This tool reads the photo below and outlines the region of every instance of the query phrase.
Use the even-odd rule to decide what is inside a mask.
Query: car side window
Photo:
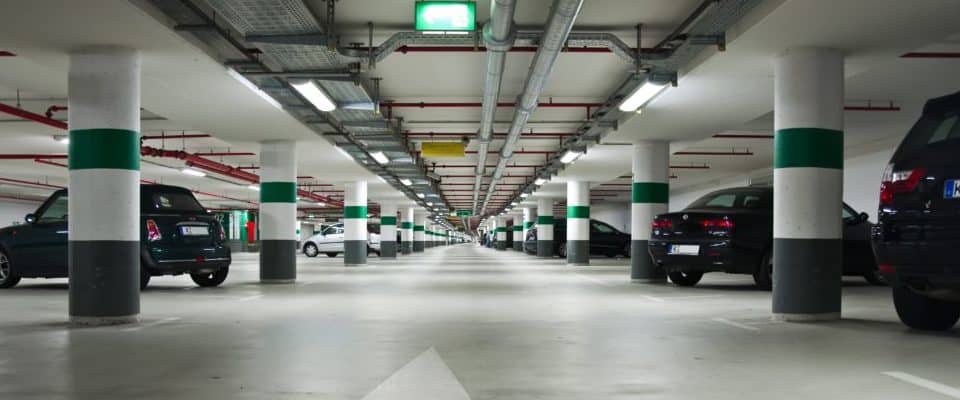
[[[857,215],[849,208],[845,206],[842,209],[842,216],[843,220],[851,220],[857,217]]]
[[[737,195],[733,193],[729,193],[725,194],[721,194],[716,196],[710,200],[704,205],[707,207],[721,207],[730,208],[734,207],[736,201]]]
[[[323,232],[324,235],[336,234],[337,233],[336,226],[329,226],[331,227],[327,227]]]
[[[605,224],[596,222],[592,222],[591,225],[594,230],[600,233],[613,233],[614,231],[613,229]]]
[[[61,194],[46,207],[36,218],[38,223],[49,222],[59,222],[67,220],[68,210],[68,194]]]
[[[934,129],[933,133],[928,141],[928,144],[934,144],[945,140],[957,138],[960,134],[960,124],[957,123],[960,118],[957,114],[946,118]]]

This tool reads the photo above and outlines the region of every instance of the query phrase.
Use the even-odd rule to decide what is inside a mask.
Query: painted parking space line
[[[748,325],[723,318],[713,318],[712,321],[727,325],[733,327],[739,328],[744,330],[753,331],[759,331],[759,329],[753,326]]]
[[[887,371],[882,374],[890,377],[946,396],[956,399],[960,399],[960,389],[943,384],[903,372],[899,371]]]
[[[153,327],[178,321],[182,319],[179,317],[169,317],[149,323],[139,325],[134,327],[126,328],[121,331],[126,332],[132,332],[139,331],[144,329]]]
[[[575,272],[574,274],[578,277],[587,281],[597,284],[605,286],[613,286],[613,284],[602,280]]]
[[[661,298],[647,295],[644,295],[643,297],[651,301],[658,302],[665,302],[665,300]]]
[[[245,302],[255,300],[264,297],[263,293],[258,295],[254,295],[240,298],[235,301],[239,302]]]
[[[657,302],[664,302],[678,300],[693,300],[702,299],[717,298],[726,297],[726,295],[718,294],[714,295],[701,295],[679,296],[665,296],[661,297],[646,295],[642,297],[652,301]]]

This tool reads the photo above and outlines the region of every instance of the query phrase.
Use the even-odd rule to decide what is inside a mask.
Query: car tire
[[[327,252],[325,253],[328,257],[333,258],[335,258],[336,257],[338,253],[334,252]]]
[[[878,270],[874,268],[874,270],[868,272],[864,274],[864,279],[872,285],[879,286],[887,286],[888,284],[886,280]]]
[[[670,281],[679,286],[687,287],[691,287],[696,285],[702,278],[704,274],[703,272],[673,272],[667,273]]]
[[[223,267],[211,273],[197,273],[199,274],[191,273],[190,275],[192,280],[200,287],[216,287],[223,283],[229,274],[229,267]]]
[[[9,258],[4,250],[0,249],[0,288],[10,288],[16,286],[20,282],[21,278],[13,273],[13,272]]]
[[[303,248],[303,253],[308,257],[312,257],[310,258],[317,257],[319,254],[319,250],[317,246],[315,244],[311,243],[307,243]]]
[[[960,317],[960,303],[949,302],[932,298],[919,294],[907,287],[898,286],[893,288],[893,298],[896,311],[901,321],[910,328],[928,331],[940,331],[947,330],[954,326]]]
[[[143,267],[141,262],[140,273],[140,280],[139,282],[141,291],[145,289],[148,285],[151,279],[151,275],[147,269]]]
[[[565,259],[567,255],[567,249],[566,242],[560,242],[556,253],[560,258],[564,258]]]
[[[764,254],[759,265],[753,275],[754,280],[757,287],[762,290],[772,290],[773,282],[773,254],[772,249],[768,249]]]

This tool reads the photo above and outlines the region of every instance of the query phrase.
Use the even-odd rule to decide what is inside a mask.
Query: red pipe
[[[15,107],[0,102],[0,112],[6,113],[12,115],[28,120],[36,122],[56,128],[67,130],[68,126],[66,122],[56,120]]]
[[[910,53],[903,54],[900,58],[924,58],[928,59],[935,58],[944,58],[949,59],[960,58],[960,52],[908,52]]]
[[[16,56],[15,54],[9,51],[6,51],[0,50],[0,57],[12,57]]]
[[[52,105],[46,109],[45,116],[48,118],[52,118],[53,113],[60,111],[65,111],[69,109],[67,108],[69,107],[65,106]]]
[[[478,108],[482,107],[482,103],[478,102],[387,102],[380,105],[384,108]],[[598,107],[604,103],[589,103],[573,102],[569,103],[563,102],[547,102],[545,103],[538,103],[538,108],[575,108]],[[517,103],[511,102],[498,102],[497,107],[515,107]]]
[[[42,203],[46,199],[41,199],[37,198],[20,196],[14,195],[0,195],[0,198],[5,199],[11,200],[26,201]]]
[[[0,160],[10,160],[33,159],[66,159],[68,155],[64,154],[0,154]]]
[[[33,160],[37,163],[44,164],[66,168],[69,165],[65,164],[38,158],[38,159]]]
[[[33,182],[22,180],[10,178],[0,178],[0,182],[4,182],[22,185],[30,185],[42,187],[46,188],[59,189],[63,189],[67,187],[57,185],[45,184],[46,183]]]
[[[255,153],[247,152],[205,152],[203,153],[194,153],[195,155],[200,156],[255,156]]]
[[[141,140],[151,140],[174,139],[181,139],[204,138],[208,138],[212,136],[208,134],[183,134],[181,135],[168,136],[166,135],[147,135],[141,136]]]

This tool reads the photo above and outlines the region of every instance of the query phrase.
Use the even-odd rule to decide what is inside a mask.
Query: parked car
[[[309,257],[315,257],[322,253],[330,257],[334,257],[344,252],[344,227],[343,223],[339,223],[327,227],[319,233],[308,238],[302,245],[302,250],[305,255]],[[368,253],[380,254],[380,226],[376,224],[367,224],[368,234],[367,241]]]
[[[921,330],[945,330],[954,326],[960,317],[960,267],[955,254],[960,246],[960,144],[960,92],[951,95],[930,100],[926,103],[922,115],[903,140],[893,155],[882,179],[878,222],[873,231],[873,245],[882,272],[892,286],[894,304],[899,318],[905,325]]]
[[[752,275],[757,286],[769,290],[772,286],[773,208],[773,189],[768,187],[740,187],[716,191],[703,196],[682,211],[657,215],[652,223],[652,238],[648,242],[648,249],[655,263],[664,269],[672,282],[681,286],[694,286],[706,272],[721,272]],[[844,203],[841,217],[844,221],[843,248],[844,275],[863,276],[869,283],[882,284],[882,279],[877,272],[877,265],[870,246],[870,230],[872,226],[866,213],[859,213]]]
[[[590,223],[590,255],[601,255],[609,257],[615,257],[619,255],[630,257],[631,238],[629,234],[622,232],[606,223],[591,218]],[[566,219],[559,218],[554,220],[554,247],[553,254],[562,258],[566,258]],[[536,224],[532,225],[526,236],[524,242],[524,251],[529,254],[537,254],[537,233]]]
[[[196,284],[203,287],[218,286],[227,278],[232,253],[226,244],[224,228],[195,198],[189,190],[180,187],[150,184],[141,186],[141,228],[140,287],[145,289],[152,276],[189,274]],[[55,192],[33,213],[27,215],[25,224],[0,229],[0,288],[14,287],[22,278],[60,278],[68,276],[68,233],[67,228],[68,192],[64,189]]]

